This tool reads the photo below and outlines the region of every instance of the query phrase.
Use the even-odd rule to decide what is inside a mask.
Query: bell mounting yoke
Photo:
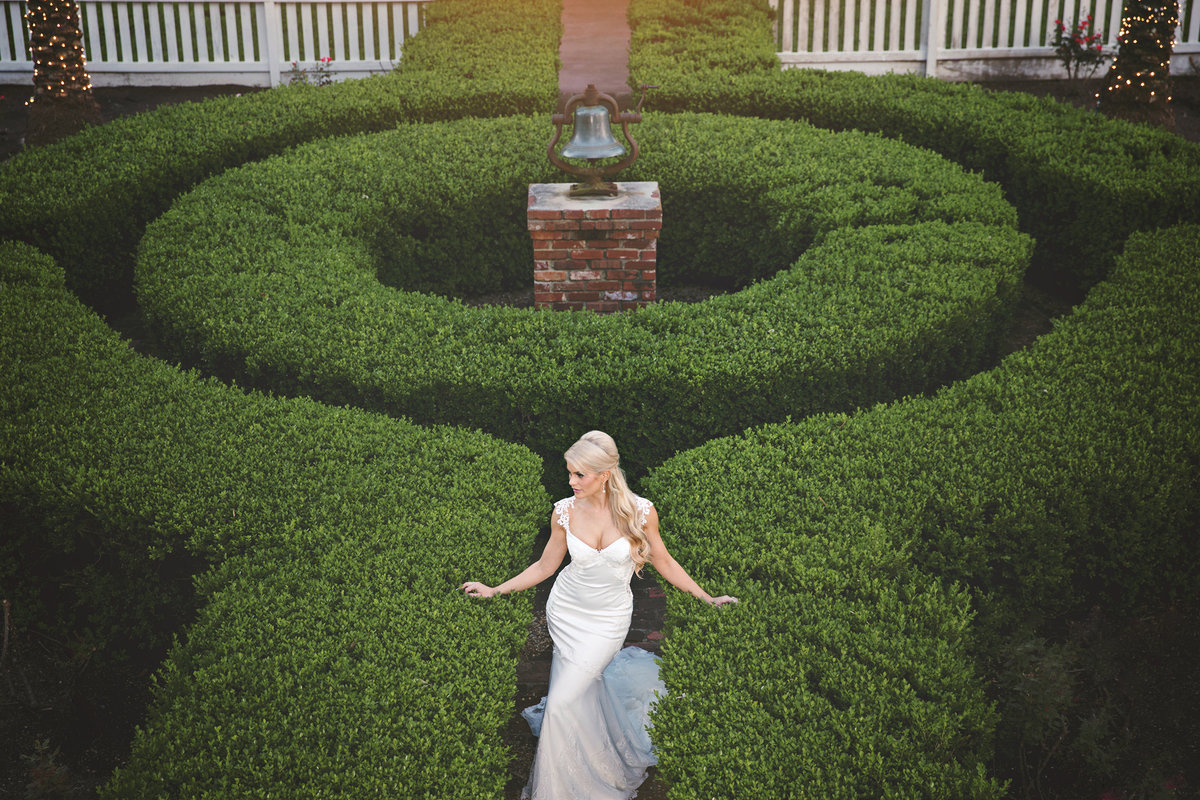
[[[569,174],[579,176],[583,179],[581,183],[573,184],[568,195],[573,197],[586,196],[616,196],[618,192],[617,184],[603,179],[631,165],[637,158],[640,147],[630,133],[629,124],[642,121],[641,109],[648,89],[658,87],[641,84],[642,95],[635,110],[631,112],[621,112],[614,97],[601,91],[593,84],[589,84],[583,93],[571,96],[567,101],[563,112],[552,115],[552,121],[557,128],[547,150],[550,162]],[[589,166],[573,165],[563,159],[556,151],[564,127],[577,107],[584,106],[597,106],[602,104],[608,108],[611,120],[621,125],[623,134],[630,146],[628,153],[619,161],[608,165],[598,166],[599,158],[588,158]]]

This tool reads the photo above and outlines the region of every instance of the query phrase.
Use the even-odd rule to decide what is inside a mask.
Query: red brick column
[[[640,307],[655,301],[657,240],[662,224],[661,202],[656,182],[618,183],[620,191],[616,197],[569,197],[569,184],[531,184],[528,207],[528,224],[534,247],[534,299],[536,308],[555,310],[591,310],[604,313]]]

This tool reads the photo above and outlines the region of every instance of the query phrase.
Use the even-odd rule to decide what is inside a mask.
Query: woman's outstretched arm
[[[663,578],[677,588],[715,606],[738,602],[736,597],[725,595],[714,597],[705,592],[677,561],[672,557],[662,540],[659,530],[657,510],[651,505],[644,528],[650,548],[650,562]]]
[[[552,518],[550,538],[546,545],[540,558],[516,576],[494,587],[475,581],[464,582],[459,588],[469,596],[489,598],[496,595],[520,591],[533,587],[555,573],[567,552],[567,546],[564,529],[556,520]]]

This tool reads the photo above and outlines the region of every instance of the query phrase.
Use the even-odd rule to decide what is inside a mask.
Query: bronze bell
[[[649,85],[642,84],[642,97],[634,112],[621,112],[612,96],[598,91],[594,84],[589,84],[583,94],[574,95],[567,100],[563,113],[553,115],[552,120],[556,127],[556,131],[547,149],[549,160],[567,173],[580,176],[585,180],[571,187],[571,196],[603,195],[612,196],[617,194],[617,185],[603,179],[632,164],[637,159],[639,146],[630,133],[629,124],[641,122],[641,108]],[[573,121],[572,137],[559,154],[556,150],[564,126],[569,120]],[[613,120],[621,125],[623,134],[629,145],[629,150],[615,138],[611,126]],[[564,161],[563,157],[588,160],[588,167],[576,165]],[[604,158],[624,156],[619,162],[603,165],[597,163]]]
[[[602,105],[579,106],[575,111],[572,138],[561,150],[561,156],[569,158],[597,159],[623,155],[626,151],[625,147],[616,140],[611,129],[609,109]]]

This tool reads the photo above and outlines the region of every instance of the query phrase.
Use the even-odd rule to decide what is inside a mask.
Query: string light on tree
[[[92,84],[86,66],[86,58],[82,40],[79,9],[76,0],[28,0],[26,16],[29,32],[29,51],[34,64],[35,93],[29,102],[33,103],[43,98],[63,98],[91,94]]]
[[[1179,0],[1125,0],[1120,34],[1118,38],[1118,54],[1109,71],[1104,89],[1096,95],[1099,109],[1110,116],[1141,122],[1150,122],[1171,127],[1175,124],[1171,105],[1170,66],[1179,16]]]
[[[27,147],[34,147],[52,142],[80,131],[87,125],[98,125],[104,121],[92,89],[92,83],[87,69],[77,0],[26,0],[26,18],[29,34],[29,52],[34,65],[34,95],[28,102],[28,118],[24,142]]]

